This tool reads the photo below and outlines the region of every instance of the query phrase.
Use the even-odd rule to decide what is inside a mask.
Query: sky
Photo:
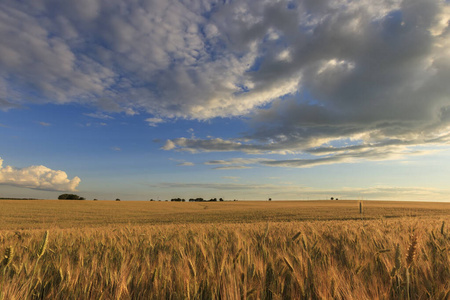
[[[176,198],[217,198],[245,200],[264,200],[327,199],[331,198],[450,201],[450,2],[442,0],[359,0],[248,1],[94,0],[59,1],[53,0],[1,0],[0,5],[0,197],[27,197],[55,199],[62,193],[75,193],[88,199],[161,200]]]

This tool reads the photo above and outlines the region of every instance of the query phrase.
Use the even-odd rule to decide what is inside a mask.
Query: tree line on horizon
[[[219,198],[219,200],[216,198],[212,198],[208,200],[206,200],[202,198],[198,197],[200,198],[191,198],[187,201],[192,202],[211,202],[224,201],[224,199],[223,198]],[[186,200],[182,198],[173,198],[169,201],[174,202],[185,202]]]
[[[86,200],[85,198],[75,194],[62,194],[58,196],[59,201],[60,200]],[[187,200],[190,202],[211,202],[224,201],[223,197],[218,199],[216,198],[212,198],[208,200],[204,200],[206,199],[200,197],[196,198],[191,198]],[[184,202],[187,201],[183,198],[173,198],[169,201],[174,202]],[[116,201],[120,201],[120,199],[118,198],[114,200]],[[154,201],[156,200],[150,199],[150,201]],[[94,199],[95,202],[98,199]],[[169,200],[164,200],[167,201]]]
[[[75,194],[62,194],[57,198],[60,200],[87,200],[83,197],[79,196]]]

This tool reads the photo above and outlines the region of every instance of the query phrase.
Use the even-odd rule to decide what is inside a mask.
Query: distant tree
[[[115,201],[121,201],[118,197]]]
[[[339,200],[337,197],[335,200]]]
[[[93,201],[98,201],[98,199],[93,199]]]
[[[334,197],[329,198],[332,200],[334,200]]]
[[[60,200],[85,200],[85,198],[74,194],[62,194],[57,198]]]
[[[223,198],[219,198],[219,201],[224,201],[224,199]]]
[[[272,201],[272,198],[269,198],[268,201]]]
[[[183,201],[184,203],[185,199],[178,198],[174,198],[169,201],[182,202]]]

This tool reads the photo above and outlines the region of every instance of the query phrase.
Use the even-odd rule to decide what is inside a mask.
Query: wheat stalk
[[[410,268],[416,254],[417,246],[418,242],[417,241],[417,236],[416,234],[412,234],[410,240],[411,241],[407,251],[406,260],[406,267],[409,268]]]
[[[14,255],[14,248],[11,246],[5,250],[4,260],[3,258],[2,264],[5,268],[10,264]]]
[[[188,266],[190,270],[191,274],[194,278],[196,278],[196,274],[197,276],[195,268],[190,258],[186,259],[188,260]]]
[[[407,298],[410,299],[410,271],[409,271],[415,256],[417,248],[417,236],[416,234],[412,234],[410,238],[410,244],[408,248],[406,259],[406,269],[407,289]]]
[[[283,257],[284,261],[288,267],[291,272],[294,272],[294,269],[292,265],[286,256]]]
[[[47,248],[48,242],[49,231],[47,230],[44,236],[44,238],[40,248],[38,252],[38,259],[42,257],[45,252],[46,248]]]
[[[33,276],[36,272],[38,263],[40,259],[43,255],[44,254],[48,244],[48,241],[49,231],[47,230],[44,236],[44,238],[38,252],[38,254],[36,262],[34,266],[33,272]]]
[[[395,261],[394,259],[395,265],[395,269],[398,270],[401,268],[401,256],[399,244],[397,243],[395,250]]]

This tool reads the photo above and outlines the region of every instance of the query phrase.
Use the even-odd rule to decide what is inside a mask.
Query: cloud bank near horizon
[[[241,193],[243,191],[249,191],[251,196],[246,200],[262,200],[271,197],[275,200],[324,199],[330,199],[331,196],[336,197],[342,200],[366,199],[379,200],[421,200],[448,201],[448,189],[441,189],[411,186],[397,186],[377,185],[357,188],[353,187],[344,187],[337,189],[319,189],[300,185],[290,184],[268,184],[246,183],[219,183],[215,182],[207,183],[200,183],[190,182],[186,183],[174,182],[160,182],[149,186],[174,190],[179,189],[185,191],[201,189],[206,193],[219,191],[232,195]]]
[[[0,185],[6,185],[29,188],[32,189],[52,191],[61,191],[74,192],[81,181],[79,177],[76,176],[70,180],[65,172],[60,170],[53,170],[47,167],[41,165],[22,168],[15,168],[11,166],[7,166],[3,167],[3,159],[0,158]]]

